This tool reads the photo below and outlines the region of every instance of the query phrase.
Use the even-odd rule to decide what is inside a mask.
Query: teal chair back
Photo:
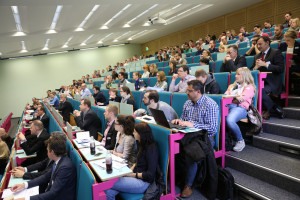
[[[92,187],[95,182],[96,182],[94,177],[85,162],[82,162],[79,176],[79,180],[77,177],[77,179],[79,183],[77,189],[77,200],[84,200],[82,199],[88,200],[92,200],[93,198],[93,194]]]
[[[246,61],[248,69],[250,69],[254,61],[254,56],[247,56],[246,59]]]
[[[215,73],[213,74],[215,79],[218,83],[220,87],[220,93],[223,94],[225,93],[228,87],[229,77],[229,73],[227,72],[225,73]]]
[[[168,92],[158,92],[159,96],[159,100],[164,102],[170,105],[171,105],[171,103],[172,93]]]
[[[132,92],[134,99],[135,102],[134,107],[135,109],[139,109],[141,106],[142,92],[143,91],[132,91]]]
[[[182,113],[184,104],[188,99],[188,98],[187,94],[183,93],[173,93],[172,100],[172,107],[176,112],[179,118],[180,118]]]
[[[170,67],[168,65],[166,68],[165,66],[162,70],[165,74],[167,77],[169,74]]]
[[[157,77],[150,77],[149,80],[149,85],[150,87],[154,87],[157,81]]]
[[[223,60],[219,60],[215,61],[215,68],[214,73],[219,73],[222,65],[223,64]]]

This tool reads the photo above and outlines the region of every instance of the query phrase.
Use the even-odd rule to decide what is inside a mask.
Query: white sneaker
[[[233,149],[235,152],[239,152],[243,150],[245,146],[245,144],[244,140],[240,140],[242,141],[238,141],[234,147],[233,148]]]

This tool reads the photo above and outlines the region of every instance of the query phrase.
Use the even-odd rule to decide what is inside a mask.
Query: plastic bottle
[[[109,175],[110,174],[112,173],[112,158],[111,151],[107,151],[106,160],[106,171]]]
[[[247,48],[250,48],[250,41],[248,39],[247,44]]]
[[[90,141],[90,147],[91,155],[94,155],[96,151],[95,148],[95,142],[93,136],[91,136]]]

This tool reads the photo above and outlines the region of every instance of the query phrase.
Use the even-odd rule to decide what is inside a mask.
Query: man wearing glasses
[[[189,69],[185,64],[178,69],[178,74],[174,74],[171,82],[169,91],[172,92],[176,92],[185,93],[187,89],[187,82],[197,79],[193,76],[189,75]],[[175,82],[177,78],[181,78],[181,81],[176,85],[175,86]]]
[[[244,56],[238,55],[238,47],[235,45],[230,45],[227,50],[227,54],[225,58],[221,67],[220,72],[233,72],[237,70],[238,68],[247,66],[246,60]]]

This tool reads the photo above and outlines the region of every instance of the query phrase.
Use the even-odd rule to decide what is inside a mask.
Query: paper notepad
[[[123,163],[117,162],[113,160],[112,163],[112,167],[116,169],[120,169],[124,167],[125,166],[127,166],[127,164]],[[106,161],[102,159],[103,160],[98,160],[94,163],[96,164],[102,168],[102,169],[106,169]]]
[[[36,195],[40,194],[39,193],[39,186],[38,186],[31,188],[27,189],[23,189],[19,191],[15,192],[13,192],[9,189],[6,189],[3,191],[2,198],[6,198],[12,196],[14,196],[15,199],[28,197]]]

